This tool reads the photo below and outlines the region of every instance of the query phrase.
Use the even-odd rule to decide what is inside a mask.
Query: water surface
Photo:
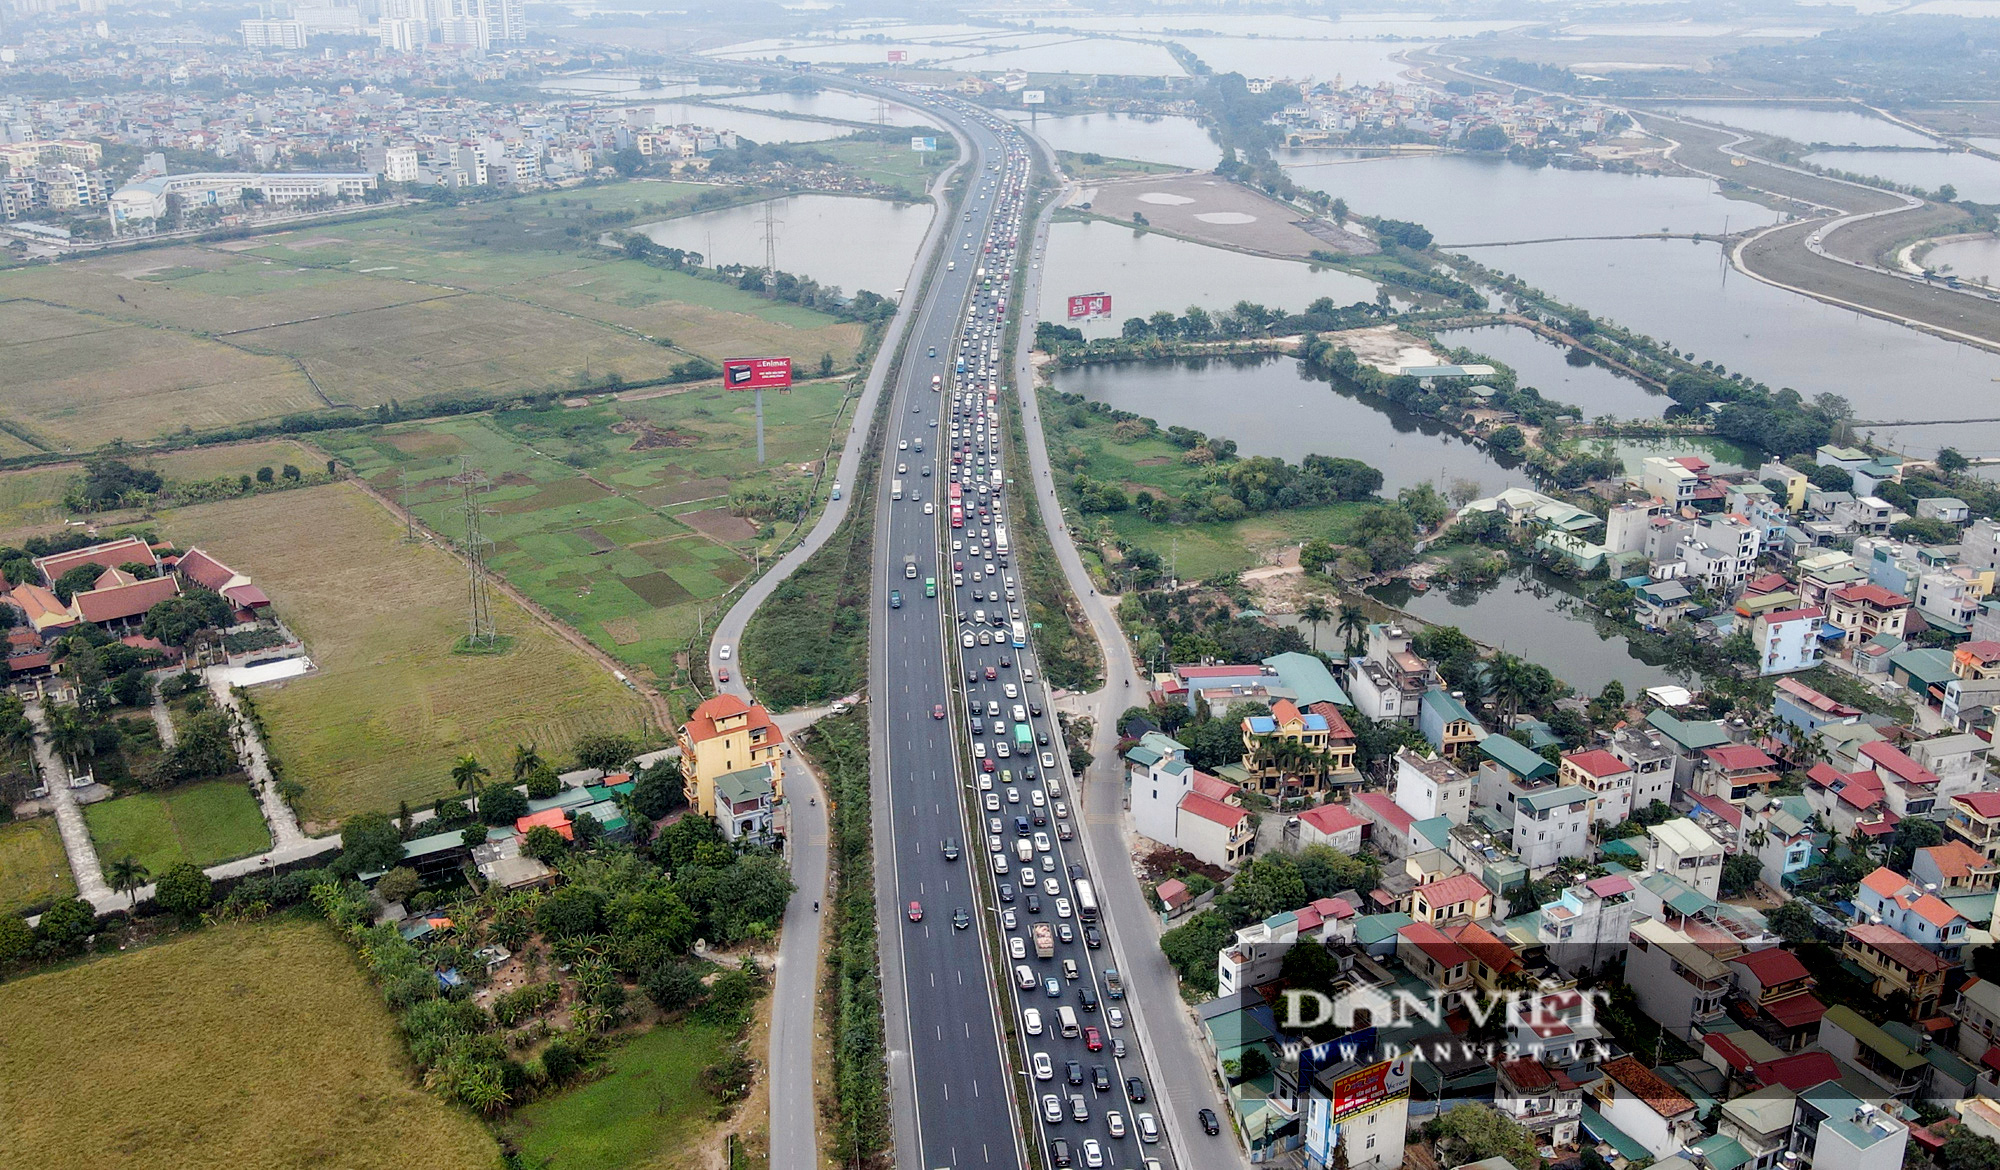
[[[1221,149],[1194,118],[1175,116],[1145,117],[1102,112],[1058,117],[1040,116],[1033,118],[1033,132],[1055,149],[1079,153],[1095,152],[1104,156],[1156,163],[1202,171],[1212,170],[1221,160]],[[1024,127],[1030,126],[1030,117],[1025,111],[1002,111]]]
[[[1869,175],[1926,192],[1935,192],[1947,183],[1955,188],[1955,198],[1980,203],[2000,203],[2000,162],[1967,152],[1921,151],[1821,151],[1805,155],[1805,161],[1834,171]]]
[[[1499,325],[1440,331],[1435,335],[1441,344],[1467,347],[1514,368],[1519,385],[1535,387],[1547,399],[1580,407],[1586,420],[1608,415],[1623,418],[1658,418],[1673,401],[1614,371],[1589,355],[1546,339],[1523,326]]]
[[[879,199],[807,194],[768,201],[773,211],[777,268],[853,293],[864,288],[888,297],[904,285],[933,213],[929,203],[899,203]],[[765,202],[761,202],[667,220],[636,228],[658,244],[701,252],[711,263],[762,266],[765,260]]]
[[[1761,104],[1736,105],[1693,103],[1663,109],[1687,118],[1786,138],[1802,144],[1823,143],[1834,146],[1935,146],[1933,139],[1869,113],[1820,107]]]

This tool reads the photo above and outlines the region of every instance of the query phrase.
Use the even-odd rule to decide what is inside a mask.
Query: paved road
[[[1205,1136],[1194,1123],[1197,1110],[1208,1107],[1222,1117],[1224,1103],[1210,1070],[1211,1063],[1179,995],[1178,979],[1158,947],[1159,924],[1130,865],[1125,827],[1124,782],[1117,753],[1116,717],[1143,694],[1144,680],[1139,676],[1109,599],[1098,595],[1075,545],[1054,488],[1029,348],[1024,342],[1018,354],[1014,380],[1024,419],[1028,460],[1039,511],[1069,588],[1082,604],[1105,663],[1105,687],[1085,701],[1094,718],[1091,767],[1086,785],[1084,842],[1104,905],[1110,943],[1125,960],[1121,968],[1130,991],[1134,1024],[1144,1041],[1154,1091],[1165,1103],[1161,1111],[1170,1138],[1188,1166],[1229,1167],[1249,1165],[1237,1142]],[[1059,197],[1042,213],[1032,237],[1031,264],[1019,299],[1024,338],[1032,334],[1029,324],[1037,319],[1048,227]],[[1045,146],[1041,149],[1052,172],[1055,168]]]
[[[790,821],[788,858],[797,889],[783,918],[767,1066],[770,1071],[770,1145],[773,1170],[815,1170],[819,1163],[818,1110],[813,1079],[821,918],[813,903],[826,899],[828,841],[823,788],[799,756],[787,760],[786,796]],[[749,620],[780,584],[825,544],[845,519],[853,502],[855,481],[883,388],[900,344],[918,313],[917,297],[905,295],[886,332],[854,412],[851,431],[837,463],[833,481],[843,489],[841,498],[830,502],[806,537],[747,588],[719,622],[710,645],[710,677],[718,680],[718,688],[748,700],[751,694],[734,654]],[[929,192],[937,211],[905,285],[914,290],[951,233],[954,219],[945,196],[946,188],[971,154],[968,141],[959,136],[959,161],[941,173]],[[776,720],[789,736],[808,722],[781,714]]]

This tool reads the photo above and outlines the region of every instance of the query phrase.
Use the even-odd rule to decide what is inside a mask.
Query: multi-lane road
[[[1023,1167],[1030,1142],[1047,1165],[1173,1166],[1154,1106],[1136,1031],[1108,973],[1118,961],[1102,935],[1079,837],[1081,813],[1039,673],[1006,534],[1014,485],[1003,482],[1001,356],[1030,160],[1019,132],[985,112],[958,105],[948,112],[973,147],[963,207],[952,209],[954,236],[938,256],[893,389],[878,492],[871,683],[876,739],[878,886],[900,1163],[925,1167]],[[1048,958],[1038,956],[1036,925],[1046,926]]]

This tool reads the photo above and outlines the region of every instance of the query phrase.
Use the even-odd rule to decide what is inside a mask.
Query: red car
[[[908,909],[908,916],[910,921],[914,923],[923,921],[923,910],[919,901],[910,901]]]
[[[982,771],[989,774],[995,772],[995,766],[992,758],[988,758],[981,761],[982,765]]]
[[[985,678],[990,681],[996,679],[997,675],[995,667],[989,666],[985,668]]]
[[[1095,1027],[1085,1027],[1084,1032],[1084,1037],[1087,1049],[1093,1052],[1101,1051],[1103,1043],[1100,1031]]]
[[[729,682],[731,677],[730,672],[726,667],[719,670],[717,675],[718,681],[725,683]]]
[[[945,707],[941,704],[936,704],[933,708],[933,718],[941,720],[945,718]]]

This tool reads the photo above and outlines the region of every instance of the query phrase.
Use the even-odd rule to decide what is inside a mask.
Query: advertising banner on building
[[[723,363],[725,388],[733,390],[742,390],[790,387],[793,383],[791,357],[769,357],[765,358],[726,358]]]
[[[1409,1059],[1396,1059],[1381,1062],[1344,1075],[1333,1081],[1331,1094],[1333,1119],[1338,1119],[1367,1109],[1409,1092],[1410,1064]]]
[[[1075,320],[1098,316],[1109,316],[1112,311],[1112,298],[1108,293],[1074,295],[1068,296],[1068,319]]]

